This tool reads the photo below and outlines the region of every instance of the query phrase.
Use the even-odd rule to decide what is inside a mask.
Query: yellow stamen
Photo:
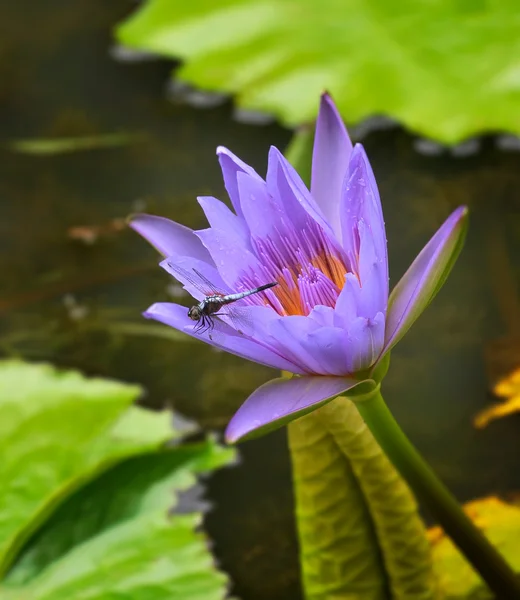
[[[279,285],[272,289],[277,297],[283,309],[282,316],[295,315],[303,315],[305,314],[302,309],[299,289],[297,285],[297,277],[292,273],[295,286],[289,286],[284,277],[278,278]]]
[[[325,275],[341,290],[345,283],[345,277],[347,270],[345,266],[341,260],[334,256],[324,252],[314,258],[312,262],[313,266],[319,270]]]
[[[281,316],[298,315],[304,315],[308,314],[308,309],[303,306],[298,285],[298,276],[304,271],[300,265],[295,265],[290,267],[286,267],[290,273],[293,281],[293,285],[289,285],[284,276],[277,279],[279,285],[271,290],[278,300],[281,306],[268,302]],[[312,265],[327,277],[341,290],[345,283],[345,276],[347,269],[340,259],[324,252],[312,259]]]

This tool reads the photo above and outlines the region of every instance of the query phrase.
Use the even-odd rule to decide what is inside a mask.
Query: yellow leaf
[[[478,413],[473,421],[476,428],[485,428],[491,421],[508,415],[520,411],[520,368],[517,368],[506,377],[499,381],[493,390],[494,395],[505,398],[505,401],[491,406]]]
[[[520,507],[505,503],[495,497],[488,497],[468,503],[464,507],[465,511],[491,542],[510,564],[515,572],[520,572]],[[447,598],[492,598],[491,594],[487,589],[484,583],[449,538],[445,536],[443,530],[437,526],[428,530],[428,536],[432,545],[434,567],[442,588]]]

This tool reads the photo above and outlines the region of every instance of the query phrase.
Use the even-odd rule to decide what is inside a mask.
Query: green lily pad
[[[102,471],[129,456],[152,450],[176,435],[171,426],[171,415],[167,413],[154,413],[130,406],[141,393],[140,387],[101,379],[87,379],[76,372],[60,372],[47,365],[32,365],[14,361],[0,362],[0,496],[0,576],[5,572],[24,543],[66,496]]]
[[[194,532],[201,520],[201,513],[175,514],[172,510],[176,503],[175,492],[189,488],[195,481],[195,474],[211,470],[228,463],[235,453],[232,449],[222,448],[210,440],[204,443],[181,446],[128,459],[107,471],[68,498],[29,542],[21,556],[0,588],[0,598],[23,598],[27,600],[104,600],[112,598],[120,600],[140,600],[146,598],[157,600],[221,600],[226,594],[227,578],[216,570],[203,534]]]
[[[0,363],[0,597],[4,600],[132,600],[215,600],[225,598],[228,579],[216,570],[204,536],[196,530],[202,520],[198,505],[185,501],[178,507],[184,514],[174,514],[180,493],[197,483],[197,474],[210,471],[230,462],[235,451],[220,446],[210,439],[202,443],[171,446],[164,443],[183,434],[173,429],[171,413],[155,413],[130,405],[141,392],[140,387],[99,379],[88,379],[75,372],[60,372],[49,366],[7,361]]]
[[[316,115],[319,95],[325,88],[331,92],[344,118],[352,124],[374,115],[384,115],[394,118],[414,131],[447,143],[454,143],[479,132],[501,130],[520,133],[520,92],[518,57],[520,53],[520,4],[515,0],[499,2],[455,2],[444,0],[395,5],[384,0],[366,2],[327,0],[227,0],[178,3],[167,0],[148,0],[116,29],[117,39],[127,46],[183,60],[184,64],[176,74],[179,79],[209,91],[228,92],[236,95],[237,104],[243,108],[271,112],[290,126],[313,120]]]

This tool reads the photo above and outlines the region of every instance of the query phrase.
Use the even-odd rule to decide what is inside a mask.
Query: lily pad
[[[181,436],[182,432],[173,430],[172,413],[155,413],[130,405],[141,392],[140,387],[99,379],[88,379],[75,372],[60,372],[47,365],[31,365],[15,361],[0,362],[0,514],[0,599],[5,600],[109,600],[143,600],[148,597],[157,600],[215,600],[225,598],[228,578],[216,570],[204,536],[196,530],[202,521],[198,504],[181,506],[183,514],[174,513],[179,493],[197,484],[197,475],[229,463],[235,451],[220,446],[211,439],[197,444],[165,445],[167,441]]]
[[[148,0],[115,30],[119,41],[129,47],[179,59],[185,62],[175,75],[181,80],[205,90],[234,94],[238,105],[245,109],[272,112],[290,127],[316,118],[319,94],[326,88],[331,92],[342,114],[348,122],[355,123],[374,115],[384,115],[395,119],[416,132],[450,144],[480,132],[502,130],[520,134],[520,94],[518,57],[520,53],[520,4],[515,0],[499,2],[411,2],[397,6],[384,0],[366,2],[327,0],[227,0],[178,3],[167,0]]]
[[[203,535],[195,531],[200,524],[201,514],[195,513],[178,515],[173,512],[176,501],[175,493],[193,485],[196,473],[210,470],[226,464],[234,455],[234,450],[222,448],[210,440],[204,443],[181,446],[129,459],[107,471],[68,498],[31,540],[0,589],[0,598],[23,598],[27,600],[104,600],[110,598],[129,600],[152,598],[156,600],[221,600],[226,595],[227,577],[216,570]]]
[[[127,457],[154,449],[176,435],[172,427],[170,413],[154,413],[130,406],[142,392],[138,386],[100,379],[87,379],[73,371],[61,372],[48,365],[32,365],[15,361],[0,362],[0,508],[0,575],[5,573],[18,551],[27,539],[67,495],[112,465]]]

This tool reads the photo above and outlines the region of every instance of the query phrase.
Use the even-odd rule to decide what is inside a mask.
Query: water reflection
[[[154,301],[169,301],[176,292],[169,277],[157,267],[158,257],[138,235],[115,225],[136,209],[172,217],[197,229],[205,226],[196,195],[225,196],[214,148],[223,143],[263,173],[270,143],[284,148],[290,134],[274,125],[257,128],[234,122],[231,102],[203,111],[168,101],[166,91],[171,64],[162,61],[116,62],[110,55],[110,28],[133,4],[121,0],[110,3],[80,1],[70,4],[55,0],[55,11],[45,7],[45,28],[40,27],[42,16],[36,9],[27,15],[16,2],[2,5],[2,21],[14,24],[0,43],[0,112],[4,142],[24,138],[91,136],[116,132],[140,136],[138,143],[37,157],[0,149],[1,249],[2,292],[0,298],[2,353],[77,367],[84,371],[139,382],[149,390],[144,402],[151,406],[170,404],[208,429],[221,429],[241,402],[253,389],[274,375],[267,369],[222,353],[170,331],[149,329],[139,313]],[[481,432],[472,429],[472,416],[490,401],[490,382],[520,358],[518,292],[520,260],[519,159],[516,152],[501,152],[493,139],[481,139],[479,152],[454,158],[448,153],[420,155],[414,147],[414,138],[396,128],[360,128],[382,192],[390,245],[392,282],[396,281],[452,208],[464,202],[472,207],[468,243],[445,289],[394,352],[384,393],[407,432],[462,501],[489,493],[503,493],[520,488],[518,415],[495,423]],[[208,494],[215,507],[206,518],[221,566],[230,573],[243,600],[299,597],[289,464],[283,430],[243,446],[241,465],[218,473],[209,482]]]

